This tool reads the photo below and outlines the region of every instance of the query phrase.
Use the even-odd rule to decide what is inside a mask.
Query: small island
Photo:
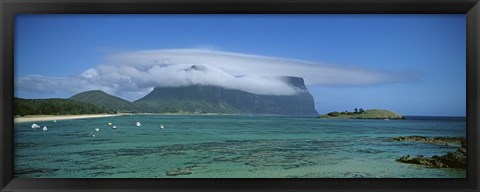
[[[350,119],[388,119],[386,120],[393,119],[404,119],[406,118],[402,115],[398,113],[392,111],[381,109],[374,109],[364,110],[363,108],[357,109],[359,108],[355,108],[353,112],[346,111],[342,112],[338,112],[336,111],[325,114],[318,117],[319,118],[329,118]]]

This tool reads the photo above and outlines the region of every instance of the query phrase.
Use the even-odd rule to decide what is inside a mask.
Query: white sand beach
[[[48,121],[52,121],[56,120],[57,121],[62,120],[81,119],[93,118],[108,117],[126,115],[124,114],[87,114],[85,115],[29,115],[22,117],[18,117],[14,118],[14,122],[16,123],[23,122],[29,122]]]

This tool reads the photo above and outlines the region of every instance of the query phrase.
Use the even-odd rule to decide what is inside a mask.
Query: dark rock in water
[[[404,163],[417,164],[434,167],[449,167],[443,163],[442,162],[438,157],[439,156],[435,156],[428,158],[421,156],[413,157],[409,155],[405,156],[404,156],[396,160]]]
[[[406,136],[402,137],[397,137],[392,139],[395,141],[412,141],[426,143],[437,144],[446,145],[453,144],[466,145],[466,139],[463,137],[435,137],[417,136]]]
[[[466,169],[466,147],[467,146],[463,145],[457,151],[448,153],[449,154],[440,157],[444,163],[453,168],[461,168]]]
[[[445,155],[441,156],[437,156],[427,157],[421,156],[413,157],[409,155],[401,157],[402,158],[397,159],[397,161],[405,163],[418,164],[432,167],[443,168],[457,168],[466,169],[466,146],[462,145],[457,151],[448,153]]]

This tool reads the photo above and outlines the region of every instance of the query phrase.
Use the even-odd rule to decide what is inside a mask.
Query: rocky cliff
[[[316,115],[318,114],[314,107],[314,100],[305,85],[303,78],[295,77],[284,77],[284,80],[300,91],[293,95],[260,95],[240,90],[228,89],[219,86],[203,85],[195,85],[179,87],[157,87],[150,93],[144,97],[134,102],[135,105],[140,107],[147,112],[154,112],[158,113],[167,112],[176,113],[180,112],[193,113],[233,113],[256,114],[304,115]]]

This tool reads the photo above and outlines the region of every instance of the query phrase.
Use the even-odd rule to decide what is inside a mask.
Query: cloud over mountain
[[[131,100],[144,96],[155,87],[175,87],[195,84],[220,86],[229,89],[238,89],[257,94],[274,95],[289,95],[297,93],[298,89],[290,85],[278,76],[296,76],[304,78],[307,86],[363,86],[394,83],[410,82],[418,78],[412,75],[400,72],[379,70],[340,65],[325,64],[306,61],[273,57],[200,49],[162,49],[122,53],[108,56],[105,63],[87,70],[75,77],[69,77],[55,78],[36,75],[17,77],[15,81],[17,89],[44,92],[69,92],[73,94],[83,91],[98,89]]]

